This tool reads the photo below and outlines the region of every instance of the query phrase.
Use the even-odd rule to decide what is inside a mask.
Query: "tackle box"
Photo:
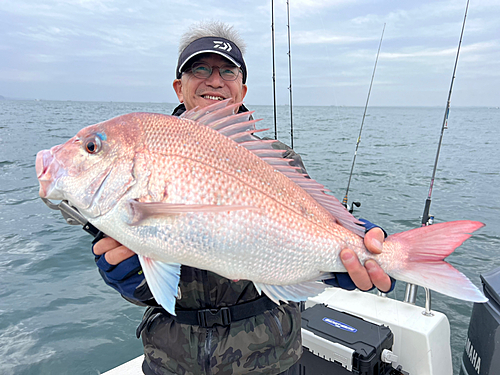
[[[347,375],[351,374],[368,375],[384,375],[394,373],[394,369],[391,364],[382,361],[382,353],[384,349],[391,350],[393,343],[393,335],[389,327],[372,323],[350,314],[338,311],[320,303],[303,311],[302,316],[302,338],[303,354],[299,362],[299,369],[300,375]]]

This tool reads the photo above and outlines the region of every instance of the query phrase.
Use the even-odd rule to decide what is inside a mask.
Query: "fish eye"
[[[101,147],[101,140],[98,136],[94,136],[94,137],[87,139],[84,143],[84,147],[86,151],[90,154],[94,154],[100,151]]]

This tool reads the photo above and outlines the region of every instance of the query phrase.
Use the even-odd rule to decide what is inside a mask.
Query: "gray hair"
[[[213,36],[227,39],[237,45],[243,56],[245,53],[246,47],[245,43],[233,26],[224,23],[219,21],[203,21],[192,25],[181,37],[179,45],[179,55],[183,52],[186,47],[194,41],[201,38]]]

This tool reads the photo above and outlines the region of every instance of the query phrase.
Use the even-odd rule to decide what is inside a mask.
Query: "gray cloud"
[[[247,41],[248,49],[246,58],[249,69],[249,91],[245,102],[251,104],[272,104],[271,12],[270,2],[240,1],[174,1],[88,0],[3,0],[0,7],[0,96],[65,100],[160,101],[175,102],[176,98],[171,87],[176,62],[178,38],[191,23],[205,19],[219,19],[233,24]],[[294,103],[298,105],[364,105],[380,37],[385,22],[386,28],[371,98],[371,105],[443,105],[447,94],[466,2],[446,1],[393,1],[293,0],[291,4],[292,59]],[[498,91],[500,80],[499,26],[500,7],[496,1],[488,0],[471,3],[457,73],[454,105],[500,106]],[[275,15],[278,103],[288,103],[288,59],[286,2],[276,2]]]

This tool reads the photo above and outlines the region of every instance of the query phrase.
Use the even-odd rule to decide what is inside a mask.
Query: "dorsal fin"
[[[218,102],[207,107],[202,108],[196,107],[190,110],[183,113],[180,117],[188,119],[193,120],[206,125],[213,122],[217,119],[223,119],[236,114],[238,110],[242,103],[230,104],[234,101],[232,99],[228,99],[223,101]],[[248,115],[250,112],[243,112]]]
[[[283,155],[287,150],[274,149],[272,145],[277,140],[261,140],[252,134],[268,129],[257,130],[255,126],[256,120],[252,118],[253,111],[235,114],[243,103],[232,103],[232,99],[228,99],[201,109],[195,108],[184,113],[181,117],[192,120],[216,130],[239,144],[265,161],[302,188],[334,217],[339,224],[357,234],[364,237],[364,228],[358,224],[363,224],[349,213],[345,208],[334,196],[326,194],[328,190],[322,185],[307,175],[299,172],[300,168],[290,165],[291,159],[284,159]]]

